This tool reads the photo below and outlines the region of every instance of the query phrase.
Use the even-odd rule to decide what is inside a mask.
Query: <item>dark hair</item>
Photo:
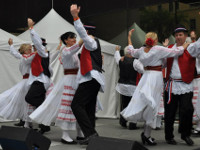
[[[69,38],[76,38],[76,34],[72,32],[67,32],[63,34],[60,36],[60,38],[65,45],[66,45],[65,40],[67,40]]]
[[[46,40],[47,39],[41,38],[42,42],[42,45],[45,46],[47,45]]]
[[[185,27],[184,25],[177,25],[174,31],[174,34],[181,32],[185,33],[186,35],[188,32],[188,31]]]

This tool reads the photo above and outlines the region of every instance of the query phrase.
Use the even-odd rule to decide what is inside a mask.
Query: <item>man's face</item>
[[[190,36],[192,40],[194,39],[195,40],[196,39],[196,35],[194,31],[191,31]]]
[[[181,46],[185,43],[187,36],[184,32],[177,32],[179,33],[175,33],[175,39],[178,46]]]

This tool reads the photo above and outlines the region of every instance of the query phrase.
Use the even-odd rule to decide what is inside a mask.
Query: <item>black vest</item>
[[[102,60],[101,47],[98,39],[96,37],[95,40],[97,43],[97,49],[93,51],[90,51],[90,53],[92,61],[92,65],[93,69],[99,71],[100,72],[104,71],[102,69]]]
[[[134,70],[133,65],[134,58],[124,57],[124,59],[122,62],[120,59],[119,63],[120,73],[120,77],[118,83],[126,84],[135,85],[136,85],[137,72]]]
[[[49,69],[49,56],[50,54],[48,50],[48,57],[44,58],[45,57],[42,57],[41,62],[42,68],[43,66],[43,73],[46,75],[50,78],[51,75]]]

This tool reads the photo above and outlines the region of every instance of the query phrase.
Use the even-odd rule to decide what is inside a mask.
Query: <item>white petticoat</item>
[[[28,105],[25,100],[25,97],[28,91],[29,87],[29,86],[27,83],[28,80],[27,79],[23,79],[22,81],[17,84],[13,87],[9,89],[1,94],[0,95],[0,116],[4,118],[5,119],[13,120],[20,119],[25,120],[28,114],[25,113],[27,109]]]
[[[77,87],[76,82],[76,75],[66,75],[55,85],[54,85],[53,89],[42,104],[29,116],[30,118],[38,123],[41,123],[48,126],[53,122],[55,122],[55,125],[60,127],[61,129],[66,130],[75,130],[76,128],[76,120],[74,115],[72,112],[71,107],[71,103],[72,101]]]
[[[163,101],[162,97],[163,89],[163,79],[162,72],[158,71],[145,71],[142,77],[139,82],[138,86],[137,86],[135,91],[129,104],[121,113],[124,118],[129,121],[137,123],[139,121],[145,121],[147,125],[151,126],[153,128],[157,127],[156,126],[156,122],[158,114],[163,114],[164,109],[162,108],[163,109],[159,108],[162,106],[163,108]]]
[[[198,79],[194,79],[193,82],[194,89],[193,92],[193,97],[192,102],[194,107],[193,120],[194,121],[199,121],[200,119],[200,78],[196,78]]]

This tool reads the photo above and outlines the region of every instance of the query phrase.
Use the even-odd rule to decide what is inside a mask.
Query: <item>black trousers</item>
[[[98,93],[100,88],[100,84],[94,79],[91,80],[83,83],[81,83],[76,91],[75,95],[71,104],[71,107],[74,114],[80,127],[83,132],[84,136],[87,137],[95,133],[96,133],[95,126],[95,120],[96,102]]]
[[[42,104],[45,99],[46,90],[44,86],[44,83],[38,81],[34,81],[31,86],[26,96],[25,97],[26,102],[36,107],[38,107]]]
[[[121,101],[120,112],[125,109],[128,105],[132,97],[128,96],[121,95]],[[128,121],[126,120],[122,117],[122,116],[121,114],[120,117],[119,122],[122,124],[124,124]]]
[[[193,112],[194,110],[192,103],[193,92],[188,93],[179,95],[176,95],[172,94],[172,98],[170,104],[167,104],[168,96],[168,92],[165,91],[165,97],[164,101],[165,111],[165,139],[168,140],[174,138],[173,131],[174,131],[174,127],[173,127],[176,114],[177,110],[178,107],[179,109],[179,132],[181,133],[181,137],[189,136],[191,135],[192,123]]]
[[[44,86],[44,83],[38,81],[34,81],[31,86],[26,96],[25,97],[26,102],[37,108],[38,107],[44,102],[46,94],[46,90]],[[41,124],[38,126],[42,129],[40,130],[47,130],[51,128],[48,126],[46,126],[42,124]]]

